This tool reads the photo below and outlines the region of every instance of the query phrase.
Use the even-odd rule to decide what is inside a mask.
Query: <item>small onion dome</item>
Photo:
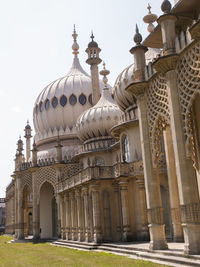
[[[94,38],[93,31],[90,37],[92,40],[88,45],[88,48],[98,48],[98,43],[94,41]]]
[[[29,123],[29,120],[27,120],[27,125],[25,126],[25,130],[31,130],[31,127]]]
[[[134,80],[134,74],[133,76],[134,70],[134,64],[132,64],[122,71],[122,72],[117,78],[112,92],[114,96],[114,98],[117,104],[122,111],[124,111],[129,107],[135,104],[136,102],[134,96],[125,90]]]
[[[78,118],[76,128],[77,126],[77,133],[79,137],[82,141],[84,141],[95,138],[100,138],[104,137],[109,136],[109,132],[111,128],[117,124],[118,124],[120,117],[122,113],[112,98],[111,94],[107,86],[107,80],[106,76],[108,73],[104,66],[104,69],[100,74],[104,75],[104,79],[103,79],[105,86],[102,92],[101,98],[95,106],[86,111]]]

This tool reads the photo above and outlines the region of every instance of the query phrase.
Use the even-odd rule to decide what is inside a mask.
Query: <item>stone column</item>
[[[39,199],[38,190],[36,182],[37,174],[38,173],[34,172],[32,174],[32,180],[33,196],[33,239],[37,240],[38,239],[40,238],[40,231],[39,214]]]
[[[24,239],[24,218],[23,201],[23,194],[21,190],[21,177],[17,177],[17,183],[18,193],[17,191],[18,195],[18,204],[17,202],[18,208],[18,232],[17,239],[21,240]]]
[[[172,139],[171,130],[169,126],[167,126],[167,127],[163,134],[164,138],[165,148],[166,159],[168,176],[169,189],[170,201],[171,210],[171,214],[173,229],[173,241],[178,242],[183,242],[183,232],[181,224],[180,204],[178,188],[176,170],[175,158]]]
[[[62,239],[66,239],[66,208],[65,210],[66,202],[66,196],[60,196],[61,200],[61,204],[60,202],[61,206],[61,237]]]
[[[117,184],[113,184],[114,194],[114,201],[113,205],[115,212],[115,217],[112,219],[114,220],[113,224],[115,227],[115,233],[114,240],[117,241],[121,241],[122,237],[122,217],[120,203],[120,198],[119,185]]]
[[[55,193],[55,197],[57,206],[58,222],[58,230],[57,228],[58,232],[58,237],[61,237],[61,199],[60,195],[56,194]]]
[[[141,177],[137,177],[136,180],[136,184],[139,198],[138,200],[139,210],[139,214],[135,215],[139,217],[139,228],[137,232],[137,236],[138,240],[143,240],[141,241],[148,240],[149,240],[148,219],[147,221],[147,210],[145,192],[144,179]]]
[[[130,222],[129,209],[128,192],[128,181],[126,180],[121,180],[119,183],[121,199],[121,203],[122,217],[122,229],[123,233],[122,236],[122,240],[126,242],[127,241],[129,241],[131,237],[130,228]]]
[[[65,205],[66,211],[65,213],[66,217],[66,240],[70,240],[71,238],[71,230],[70,232],[71,226],[71,212],[70,205],[69,194],[67,193],[66,192],[65,199],[66,207]]]
[[[15,233],[14,237],[17,238],[18,234],[18,199],[17,186],[16,175],[15,177]]]
[[[163,214],[162,203],[161,198],[159,177],[158,174],[157,169],[153,169],[152,157],[152,153],[150,145],[148,124],[147,111],[147,107],[145,95],[141,94],[143,95],[138,96],[137,100],[138,108],[139,124],[140,128],[140,136],[142,147],[142,155],[144,167],[145,189],[146,193],[146,197],[148,213],[148,217],[150,236],[150,249],[154,250],[159,249],[167,249],[167,244],[165,236],[165,232]]]
[[[182,225],[183,227],[185,243],[185,250],[184,248],[186,254],[200,254],[200,205],[198,191],[197,181],[195,172],[191,158],[186,158],[185,142],[183,132],[182,122],[182,118],[180,110],[179,98],[177,84],[177,79],[176,72],[173,70],[167,72],[166,76],[167,80],[169,99],[169,104],[171,116],[172,139],[173,139],[176,167],[177,177],[178,181],[179,193],[181,208]]]
[[[101,218],[100,203],[99,188],[99,184],[94,184],[91,186],[92,194],[92,203],[93,217],[93,221],[94,231],[93,238],[95,243],[100,243],[102,240],[101,222]]]
[[[83,241],[83,221],[82,206],[81,191],[80,189],[77,189],[75,195],[76,195],[77,209],[77,215],[78,237],[78,241]]]
[[[85,187],[83,189],[83,193],[84,209],[84,217],[85,233],[85,241],[88,242],[90,241],[90,236],[89,221],[89,196],[88,189],[89,188]]]
[[[77,240],[77,222],[76,209],[75,200],[75,196],[73,191],[71,191],[70,194],[70,198],[71,214],[71,224],[72,228],[71,226],[72,232],[72,240],[75,240],[73,241]]]

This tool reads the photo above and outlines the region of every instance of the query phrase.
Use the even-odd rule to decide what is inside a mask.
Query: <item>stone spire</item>
[[[74,30],[72,35],[74,42],[72,46],[72,48],[73,52],[72,52],[75,56],[76,58],[79,53],[79,46],[77,42],[77,40],[78,34],[76,33],[75,24],[74,25]]]
[[[23,147],[23,141],[21,140],[21,136],[20,134],[19,139],[17,143],[17,150],[20,155],[22,155],[22,151],[24,150]]]
[[[91,41],[88,45],[88,49],[87,47],[86,52],[88,54],[88,58],[86,61],[86,63],[90,65],[91,72],[92,86],[92,92],[93,104],[96,104],[100,98],[99,79],[98,65],[103,61],[99,58],[99,52],[100,54],[101,50],[98,46],[98,43],[94,41],[94,36],[92,31],[91,36]]]
[[[139,32],[139,29],[137,23],[136,26],[136,31],[135,29],[136,32],[133,39],[136,44],[136,45],[140,45],[142,41],[142,36]]]
[[[26,161],[28,162],[30,158],[31,154],[30,156],[31,141],[32,134],[31,136],[31,134],[32,130],[30,124],[29,126],[29,122],[27,119],[27,125],[25,127],[24,132],[25,130],[25,134],[24,136],[26,139]]]
[[[151,11],[151,7],[149,3],[147,8],[149,12],[148,13],[145,17],[144,15],[143,21],[148,24],[147,30],[150,32],[152,32],[154,30],[155,26],[153,24],[157,19],[158,18],[156,14],[152,14]]]

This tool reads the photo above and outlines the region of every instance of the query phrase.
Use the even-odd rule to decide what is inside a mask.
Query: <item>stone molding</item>
[[[168,72],[169,71],[174,70],[176,69],[179,57],[177,54],[171,54],[173,55],[169,55],[161,57],[160,57],[153,63],[153,67],[157,72],[164,73],[164,74]]]
[[[192,39],[196,40],[200,40],[200,20],[189,29]]]
[[[181,205],[181,213],[182,223],[200,223],[200,203],[190,203],[192,204]]]

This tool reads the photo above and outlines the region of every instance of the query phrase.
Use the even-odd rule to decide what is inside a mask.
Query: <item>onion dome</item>
[[[19,153],[20,155],[24,149],[23,148],[23,141],[21,140],[21,136],[19,136],[19,140],[17,142],[17,150]]]
[[[90,38],[93,40],[88,44],[88,48],[92,48],[90,47],[94,48],[98,48],[98,43],[94,41],[94,36],[92,31]]]
[[[35,139],[36,145],[47,142],[55,140],[59,134],[61,139],[66,139],[71,138],[76,136],[76,130],[75,126],[77,119],[85,110],[89,109],[92,105],[92,85],[91,78],[83,69],[80,64],[78,57],[79,50],[79,46],[77,42],[77,34],[74,27],[73,38],[74,42],[72,47],[74,58],[72,66],[67,75],[52,82],[41,92],[36,100],[34,107],[33,114],[34,127],[36,132]],[[103,84],[104,83],[100,82],[100,89],[103,88]]]
[[[143,21],[148,24],[149,24],[147,28],[148,31],[151,32],[154,30],[155,26],[153,24],[157,19],[158,18],[156,14],[151,13],[151,7],[149,3],[147,9],[149,10],[148,14],[143,18]]]
[[[161,5],[161,10],[162,10],[164,14],[166,14],[170,13],[172,6],[170,2],[168,1],[170,0],[163,0],[162,4]]]
[[[104,69],[99,73],[105,77],[103,78],[104,84],[104,89],[102,90],[102,94],[100,99],[96,105],[83,113],[78,119],[77,122],[77,131],[79,138],[83,141],[87,141],[95,138],[96,139],[102,139],[109,136],[109,132],[111,128],[119,122],[120,117],[122,114],[115,102],[112,98],[111,94],[107,85],[107,79],[106,74],[107,76],[110,72],[109,71],[105,69],[105,63],[104,65]]]
[[[129,107],[135,104],[136,101],[133,95],[125,90],[129,84],[133,83],[134,79],[134,64],[131,64],[131,65],[124,69],[121,73],[117,78],[112,92],[115,100],[121,110],[124,111]]]

